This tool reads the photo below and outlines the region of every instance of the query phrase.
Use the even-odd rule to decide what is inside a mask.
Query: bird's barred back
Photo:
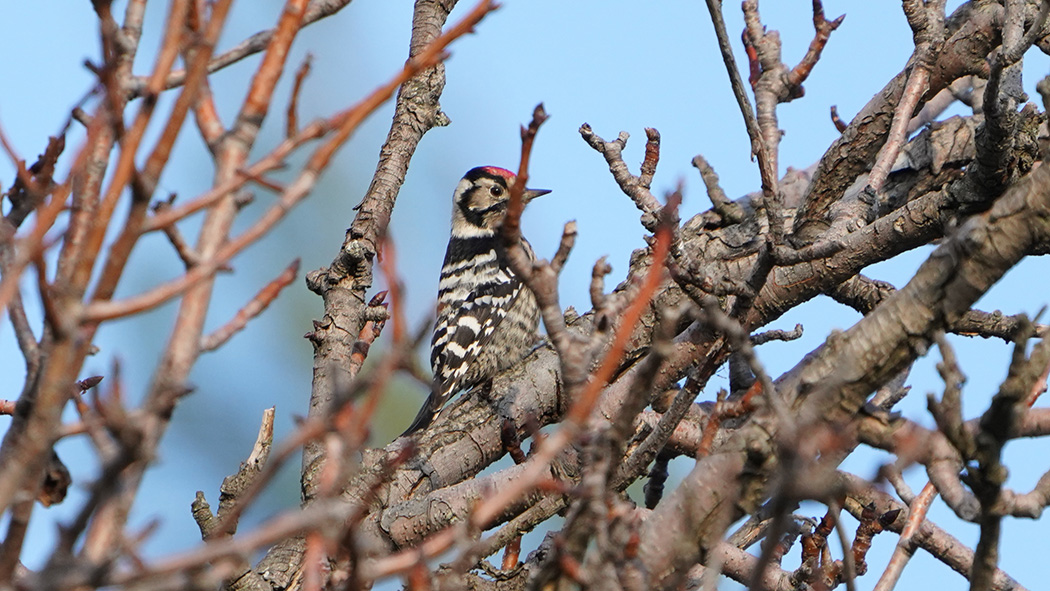
[[[440,388],[441,397],[446,399],[459,390],[468,388],[514,363],[531,344],[536,321],[531,314],[506,326],[502,326],[507,316],[516,313],[516,303],[525,291],[520,281],[512,272],[496,237],[453,238],[449,245],[439,284],[439,315],[432,342],[431,365]],[[483,348],[489,344],[496,327],[517,343],[497,343],[499,358],[490,359],[491,355],[483,355]],[[532,294],[528,293],[526,304],[535,305]],[[531,249],[525,244],[528,254],[532,256]],[[509,358],[509,364],[502,362],[502,358]]]

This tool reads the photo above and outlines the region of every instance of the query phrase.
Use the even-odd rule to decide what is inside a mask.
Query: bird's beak
[[[523,202],[527,203],[536,198],[547,194],[551,192],[551,190],[539,189],[526,189],[523,193]]]

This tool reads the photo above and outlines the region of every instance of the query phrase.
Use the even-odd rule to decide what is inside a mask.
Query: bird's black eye
[[[499,185],[495,185],[490,188],[490,194],[495,197],[498,197],[502,195],[503,191],[502,187],[498,186]]]

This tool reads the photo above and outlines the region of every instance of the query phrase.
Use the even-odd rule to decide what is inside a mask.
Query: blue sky
[[[452,46],[442,104],[453,125],[430,132],[419,147],[390,225],[407,290],[407,315],[415,323],[429,315],[447,234],[451,192],[464,171],[481,164],[515,168],[519,152],[518,127],[541,100],[552,116],[536,140],[530,184],[555,190],[527,210],[523,230],[542,257],[553,254],[565,220],[578,220],[580,236],[561,280],[563,304],[588,309],[587,288],[592,262],[606,254],[614,268],[608,288],[622,279],[631,250],[644,245],[636,209],[614,184],[602,157],[582,142],[577,131],[584,121],[607,140],[623,129],[632,134],[624,159],[634,168],[641,161],[645,126],[662,132],[662,156],[653,189],[659,194],[685,182],[684,217],[710,207],[690,159],[700,152],[713,164],[731,198],[755,190],[760,184],[740,115],[730,91],[703,2],[677,0],[661,2],[506,0],[505,6]],[[191,377],[198,388],[179,408],[132,520],[139,528],[156,517],[162,526],[145,548],[150,556],[193,545],[200,539],[187,509],[196,489],[215,499],[220,482],[249,451],[262,409],[277,404],[279,437],[291,431],[294,415],[305,414],[311,374],[311,349],[303,337],[322,304],[299,280],[269,310],[219,352],[205,355]],[[96,22],[88,2],[40,0],[7,5],[0,68],[0,125],[20,154],[31,160],[63,125],[73,104],[93,85],[83,60],[98,60]],[[806,85],[806,98],[780,106],[781,170],[813,164],[837,135],[827,113],[833,104],[847,120],[907,62],[912,37],[898,3],[827,1],[827,16],[847,15]],[[346,145],[316,191],[273,235],[235,260],[235,275],[221,278],[209,326],[219,326],[294,257],[302,257],[304,272],[331,262],[369,179],[392,112],[389,106],[372,117]],[[412,3],[383,0],[357,0],[339,14],[306,29],[293,47],[290,70],[309,52],[315,59],[301,99],[300,118],[304,121],[344,108],[390,77],[405,60]],[[84,375],[108,374],[112,361],[119,358],[132,401],[144,391],[175,312],[171,304],[142,317],[112,323],[98,334],[100,353],[88,361]],[[833,329],[851,326],[857,314],[820,297],[776,321],[774,329],[805,325],[804,339],[762,347],[758,354],[775,375],[790,368]],[[1003,343],[954,338],[968,380],[964,405],[968,417],[981,413],[1005,373],[1009,350]],[[172,164],[161,180],[158,197],[173,191],[187,199],[209,186],[211,167],[192,124],[178,140]],[[981,308],[1034,314],[1048,302],[1044,290],[1033,289],[1032,277],[1047,277],[1048,263],[1032,259],[1010,274],[978,304]],[[796,64],[813,36],[809,0],[762,3],[766,26],[780,30],[786,63]],[[117,295],[131,295],[181,271],[175,255],[161,237],[149,237],[133,255],[131,271]],[[1002,566],[1029,588],[1048,573],[1044,565],[1028,559],[1027,545],[1041,543],[1040,522],[1006,520]],[[236,1],[220,50],[273,23],[282,5],[272,0]],[[54,524],[70,520],[82,495],[76,490],[67,503],[38,513],[23,560],[33,568],[53,543]],[[1044,442],[1017,442],[1007,448],[1012,485],[1026,491],[1049,465]],[[212,85],[225,121],[232,119],[257,60],[250,59],[212,77]],[[901,589],[934,583],[946,591],[967,588],[964,580],[921,552],[905,572]],[[914,393],[902,407],[908,417],[928,425],[924,393],[941,389],[934,352],[916,366],[910,381]],[[408,422],[422,395],[404,386],[391,394],[377,427],[377,443],[384,443]],[[0,328],[0,399],[17,397],[23,366],[6,320]],[[297,461],[247,519],[247,526],[298,502]],[[901,286],[929,252],[923,249],[865,271]],[[68,441],[58,447],[81,487],[97,474],[82,442]],[[151,65],[166,5],[155,1],[150,5],[137,72]],[[256,158],[279,140],[290,80],[284,80],[276,93],[279,101],[258,142]],[[938,500],[930,516],[972,546],[978,529],[959,522]],[[871,571],[880,571],[897,538],[888,534],[877,538],[869,559]],[[728,26],[739,59],[742,21],[736,2],[725,3]],[[1047,70],[1045,56],[1031,53],[1025,75],[1028,92]],[[848,469],[870,477],[883,457],[871,454],[849,460]],[[0,186],[10,186],[14,168],[0,158]],[[256,215],[272,196],[261,190],[246,216]],[[83,137],[75,125],[66,158]],[[917,489],[926,479],[915,469],[907,475]],[[870,574],[857,584],[868,590],[877,578]],[[463,3],[452,16],[457,19],[471,7]]]

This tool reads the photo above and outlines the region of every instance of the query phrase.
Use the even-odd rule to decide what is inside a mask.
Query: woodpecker
[[[432,340],[430,360],[434,376],[429,397],[404,435],[408,435],[428,426],[453,395],[483,383],[522,360],[530,351],[535,341],[539,318],[539,309],[534,295],[512,271],[499,234],[507,209],[510,188],[516,177],[512,172],[502,168],[486,166],[471,169],[459,183],[454,191],[451,234],[440,276],[437,303],[437,320]],[[524,203],[551,191],[526,189],[523,194]],[[535,255],[528,242],[522,238],[522,244],[531,261]]]

